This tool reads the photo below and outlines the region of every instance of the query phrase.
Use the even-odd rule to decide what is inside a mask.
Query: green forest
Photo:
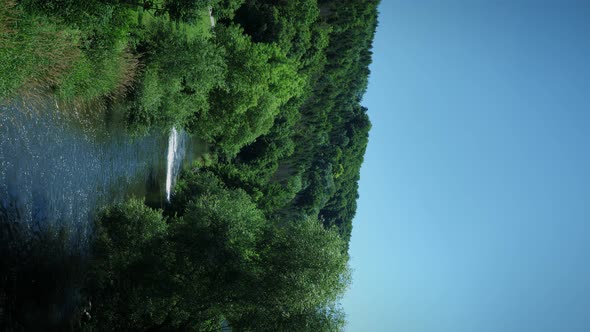
[[[236,331],[342,331],[346,317],[338,303],[351,281],[348,250],[358,195],[358,181],[371,126],[362,98],[367,88],[372,43],[377,23],[377,0],[0,0],[0,100],[49,94],[67,104],[101,103],[123,117],[128,131],[136,135],[176,126],[208,145],[208,152],[181,174],[170,202],[162,207],[147,206],[141,197],[105,208],[96,219],[89,257],[79,278],[67,282],[78,285],[83,298],[92,300],[92,319],[68,317],[54,327],[56,331],[219,331],[224,323]],[[64,260],[81,260],[73,254]],[[48,245],[59,247],[58,238]]]

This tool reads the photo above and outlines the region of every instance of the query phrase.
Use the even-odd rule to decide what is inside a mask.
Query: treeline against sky
[[[68,325],[81,329],[99,331],[215,331],[225,322],[236,331],[340,331],[345,319],[338,303],[350,280],[347,252],[358,195],[358,181],[371,125],[361,101],[367,87],[372,43],[377,23],[377,0],[162,0],[158,1],[120,0],[22,0],[0,4],[1,42],[10,47],[0,49],[0,98],[6,100],[19,95],[49,93],[69,103],[101,102],[125,117],[129,130],[137,134],[178,126],[209,145],[210,152],[180,178],[170,203],[162,209],[153,208],[136,199],[106,209],[98,220],[80,298],[93,299],[92,320]],[[214,28],[210,27],[209,8],[218,22]]]

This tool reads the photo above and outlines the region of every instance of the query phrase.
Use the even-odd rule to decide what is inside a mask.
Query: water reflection
[[[132,195],[144,198],[151,206],[161,206],[166,203],[167,158],[169,133],[154,133],[141,137],[133,137],[126,132],[120,113],[96,105],[67,107],[49,99],[41,102],[17,102],[10,105],[0,105],[0,258],[0,331],[71,331],[80,329],[83,319],[82,315],[90,300],[82,297],[86,266],[90,263],[86,255],[94,217],[101,207],[120,201]],[[184,155],[183,149],[188,148],[186,159],[190,160],[195,147],[182,131],[174,135],[177,143],[174,148],[175,161],[170,168],[175,172],[168,181],[172,187]]]
[[[68,112],[51,100],[34,106],[21,102],[6,106],[0,106],[0,221],[16,222],[31,232],[63,228],[67,229],[71,238],[84,242],[91,230],[91,220],[99,208],[132,195],[149,198],[153,205],[165,203],[166,155],[169,135],[163,133],[134,138],[130,136],[112,113],[107,112],[102,116],[95,116],[91,122],[82,123],[73,116],[65,116]]]

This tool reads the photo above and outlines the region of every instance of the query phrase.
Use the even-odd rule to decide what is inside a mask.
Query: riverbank
[[[185,168],[189,168],[193,160],[206,150],[182,131],[177,132],[175,137],[180,144],[175,147],[172,160],[168,158],[170,134],[156,131],[140,137],[126,133],[124,121],[104,114],[82,124],[74,117],[68,117],[72,110],[62,108],[58,109],[51,99],[46,99],[44,103],[30,103],[22,102],[0,107],[0,208],[8,219],[39,230],[64,227],[84,240],[91,231],[90,226],[98,209],[107,205],[123,201],[131,196],[147,198],[147,203],[151,206],[160,208],[164,206],[184,162]]]
[[[89,20],[74,19],[77,14],[74,5],[62,9],[66,15],[55,16],[50,13],[61,9],[51,7],[51,2],[22,1],[18,4],[11,0],[0,3],[0,28],[3,46],[0,53],[0,99],[5,100],[17,95],[32,96],[49,93],[54,94],[62,100],[84,102],[98,98],[122,95],[131,87],[138,73],[138,58],[129,50],[130,32],[132,22],[129,11],[107,14],[110,8],[97,2],[88,9],[95,12]]]
[[[171,44],[185,40],[206,41],[211,35],[209,25],[209,9],[205,8],[196,11],[195,18],[188,22],[173,20],[167,12],[158,12],[160,7],[148,8],[139,3],[114,2],[94,0],[81,3],[73,1],[39,1],[35,0],[17,1],[8,0],[0,3],[0,40],[4,46],[0,49],[0,101],[6,102],[15,97],[31,99],[47,96],[55,96],[59,101],[74,105],[102,101],[108,104],[117,103],[122,105],[116,109],[125,113],[130,128],[144,132],[150,127],[159,126],[167,131],[173,124],[186,125],[186,114],[181,116],[182,108],[170,113],[164,102],[179,98],[176,85],[183,79],[176,73],[170,73],[171,68],[162,63],[171,50]]]

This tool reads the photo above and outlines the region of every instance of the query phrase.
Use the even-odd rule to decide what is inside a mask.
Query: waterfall
[[[178,159],[179,135],[174,126],[170,133],[168,142],[167,161],[166,189],[166,197],[169,202],[172,188],[173,180],[175,176],[175,172],[178,167],[175,168],[175,161]]]

